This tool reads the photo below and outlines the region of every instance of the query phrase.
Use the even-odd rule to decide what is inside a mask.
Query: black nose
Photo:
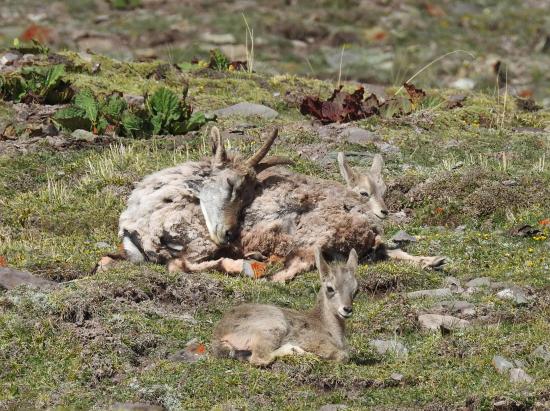
[[[225,237],[226,241],[232,241],[235,237],[235,231],[231,230],[226,230],[225,233]]]
[[[387,216],[389,213],[387,209],[383,209],[380,211],[383,215]]]
[[[344,312],[346,312],[346,314],[351,314],[353,310],[351,306],[347,306],[343,307]]]

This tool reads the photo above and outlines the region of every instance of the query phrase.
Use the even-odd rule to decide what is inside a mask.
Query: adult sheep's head
[[[281,157],[272,157],[264,159],[278,134],[278,129],[274,129],[270,136],[256,153],[246,160],[236,157],[231,157],[227,155],[218,127],[213,127],[211,132],[212,144],[212,172],[202,186],[199,195],[200,205],[204,216],[211,240],[218,245],[222,246],[227,245],[237,237],[239,226],[239,219],[242,209],[249,204],[253,199],[255,191],[257,173],[271,166],[291,163],[288,159]]]

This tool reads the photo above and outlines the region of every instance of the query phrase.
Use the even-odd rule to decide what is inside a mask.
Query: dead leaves
[[[306,96],[303,100],[300,107],[300,112],[305,115],[309,114],[320,120],[323,124],[334,123],[334,122],[341,123],[363,119],[379,113],[380,102],[375,94],[371,94],[364,100],[364,88],[360,87],[354,93],[350,94],[342,90],[341,86],[334,91],[327,101],[321,101],[319,97]]]
[[[5,257],[0,255],[0,267],[7,267],[7,261]]]
[[[408,83],[404,83],[404,87],[410,98],[411,103],[415,105],[419,103],[426,97],[426,93],[423,90],[416,87],[412,84]]]
[[[411,84],[405,82],[404,87],[408,95],[408,99],[400,98],[399,96],[395,96],[385,101],[381,101],[373,92],[364,98],[364,88],[360,87],[351,94],[342,90],[342,86],[333,91],[332,95],[324,102],[319,97],[307,96],[302,100],[300,107],[300,112],[305,115],[311,115],[320,120],[323,124],[334,123],[344,123],[367,118],[371,116],[380,114],[382,110],[386,109],[392,116],[408,114],[411,112],[411,105],[414,107],[421,103],[426,96],[425,92]]]

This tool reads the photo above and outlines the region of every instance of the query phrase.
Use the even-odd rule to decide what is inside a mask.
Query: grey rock
[[[133,107],[140,108],[144,107],[145,98],[144,97],[140,95],[128,94],[124,93],[126,94],[123,94],[123,98],[130,107]]]
[[[344,410],[348,408],[348,406],[343,404],[326,404],[319,408],[319,411],[337,411]]]
[[[498,355],[493,357],[492,362],[493,366],[494,366],[498,373],[504,373],[513,368],[514,368],[514,364],[503,357]]]
[[[16,53],[10,52],[5,53],[1,58],[0,56],[0,67],[13,64],[16,61],[21,58],[21,55]]]
[[[460,280],[455,277],[452,276],[448,276],[444,278],[443,283],[444,287],[451,289],[451,291],[456,292],[462,292],[463,289],[462,289],[461,285]]]
[[[357,127],[347,127],[340,132],[340,137],[341,139],[353,144],[363,145],[367,145],[368,143],[372,143],[380,139],[377,133],[370,131]]]
[[[450,87],[463,90],[470,90],[474,88],[475,87],[475,83],[472,79],[466,78],[460,78],[450,84]]]
[[[479,277],[481,278],[476,278],[471,280],[466,283],[466,286],[470,288],[489,287],[491,284],[491,279],[488,277]]]
[[[66,146],[67,142],[65,138],[58,136],[47,136],[45,139],[46,143],[51,146],[60,149]]]
[[[546,362],[550,361],[550,350],[547,346],[543,345],[539,345],[531,354],[531,356],[535,358],[539,358]]]
[[[402,381],[404,377],[403,374],[397,373],[392,373],[390,376],[391,379],[395,381]]]
[[[415,237],[409,234],[403,230],[399,230],[398,232],[393,235],[390,239],[390,240],[398,243],[401,242],[415,242],[417,241]]]
[[[71,137],[77,140],[90,142],[94,142],[97,138],[97,136],[90,132],[82,129],[77,129],[71,133]]]
[[[111,245],[109,243],[101,241],[102,242],[98,242],[95,244],[96,248],[106,249],[111,247]]]
[[[507,288],[500,291],[496,294],[499,298],[512,301],[518,305],[524,305],[528,303],[529,299],[527,295],[523,290],[518,287],[510,287],[512,288]]]
[[[432,297],[446,297],[451,295],[452,293],[450,289],[448,288],[442,288],[440,289],[436,289],[420,290],[412,292],[407,293],[405,297],[413,299],[415,298]]]
[[[236,40],[233,34],[229,33],[225,34],[216,34],[208,32],[205,32],[200,35],[202,41],[219,45],[220,44],[233,44],[237,41]]]
[[[336,411],[345,410],[349,408],[347,405],[343,404],[328,404],[321,406],[319,409],[319,411]]]
[[[243,102],[221,109],[215,111],[212,113],[220,117],[224,117],[236,115],[245,116],[258,116],[264,118],[270,119],[278,117],[278,112],[268,107],[263,105],[245,102]]]
[[[443,312],[443,311],[447,311],[453,314],[458,313],[467,316],[473,316],[476,312],[474,304],[466,301],[442,301],[435,305],[432,309]]]
[[[386,340],[377,339],[369,341],[369,344],[376,349],[379,354],[383,354],[390,353],[400,358],[406,358],[408,355],[408,349],[401,343],[397,341],[393,340]]]
[[[510,371],[510,381],[513,383],[531,383],[534,381],[532,377],[527,374],[523,369],[519,368],[512,368]]]
[[[375,143],[375,144],[379,150],[386,154],[389,154],[400,153],[400,148],[392,144],[384,142],[378,142],[380,143]]]
[[[470,322],[453,316],[448,315],[430,314],[423,314],[418,316],[418,320],[422,328],[429,330],[436,331],[441,329],[442,327],[448,330],[459,329],[467,328],[470,324]]]
[[[393,222],[397,224],[402,224],[406,223],[410,221],[410,219],[404,211],[398,211],[400,212],[392,213],[389,215],[389,219]]]
[[[59,133],[58,129],[52,124],[50,123],[51,124],[44,125],[42,128],[42,133],[46,136],[57,136]]]
[[[460,225],[455,228],[455,232],[464,232],[466,230],[467,226],[465,225]]]
[[[15,288],[21,285],[25,285],[41,289],[48,289],[56,287],[58,284],[52,281],[37,277],[30,273],[31,272],[22,271],[6,267],[0,267],[0,289],[4,288],[8,290]]]

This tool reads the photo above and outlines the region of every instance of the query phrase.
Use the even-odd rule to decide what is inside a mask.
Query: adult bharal
[[[136,263],[147,261],[167,264],[171,270],[197,271],[214,268],[222,269],[223,260],[215,259],[216,253],[231,245],[232,241],[238,236],[239,220],[242,209],[250,203],[255,195],[256,174],[272,166],[289,163],[288,159],[280,157],[265,157],[278,134],[278,129],[274,130],[259,150],[247,160],[237,156],[231,156],[226,152],[218,127],[213,127],[211,132],[213,157],[208,160],[186,163],[154,173],[144,178],[131,193],[128,203],[119,220],[119,234],[122,239],[123,250],[121,254],[104,257],[95,269],[105,269],[117,259],[127,259]]]
[[[347,163],[343,153],[338,153],[339,169],[346,183],[346,187],[336,182],[302,175],[280,168],[269,170],[259,176],[262,192],[256,195],[252,203],[244,212],[244,219],[239,240],[243,255],[258,258],[283,259],[285,267],[271,278],[277,282],[291,279],[298,274],[314,268],[314,247],[322,248],[328,255],[336,258],[346,256],[353,247],[361,258],[368,256],[386,257],[408,261],[426,267],[436,267],[444,263],[444,257],[413,256],[399,249],[389,250],[384,247],[382,223],[388,214],[383,198],[386,188],[382,176],[383,160],[380,155],[375,155],[370,170],[364,172],[351,168]]]

